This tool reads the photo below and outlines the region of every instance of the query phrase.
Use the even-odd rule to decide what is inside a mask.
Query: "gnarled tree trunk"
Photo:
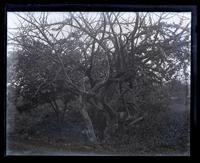
[[[89,139],[89,141],[96,144],[97,143],[97,139],[95,134],[92,122],[90,117],[86,109],[86,106],[85,101],[83,97],[83,95],[80,95],[79,99],[80,103],[80,110],[79,110],[81,114],[83,117],[87,130],[87,135]]]

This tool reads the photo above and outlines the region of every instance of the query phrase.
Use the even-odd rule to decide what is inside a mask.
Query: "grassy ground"
[[[105,145],[90,145],[83,141],[70,141],[72,137],[67,139],[63,138],[50,137],[48,138],[44,135],[39,137],[35,136],[29,137],[24,138],[19,136],[8,137],[7,146],[7,154],[10,155],[84,155],[96,155],[100,156],[105,155],[120,155],[127,156],[125,155],[142,156],[162,156],[171,155],[169,156],[178,155],[184,155],[188,156],[190,154],[189,149],[189,107],[185,105],[178,103],[172,103],[167,110],[163,111],[158,114],[153,114],[153,116],[150,116],[143,121],[137,126],[133,130],[135,133],[131,140],[125,143],[120,143],[113,145],[103,144]],[[79,136],[73,135],[73,140],[77,140],[75,139]]]

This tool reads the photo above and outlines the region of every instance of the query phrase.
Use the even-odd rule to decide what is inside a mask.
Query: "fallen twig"
[[[131,127],[136,123],[144,119],[144,117],[140,117],[138,118],[130,123],[129,122],[128,127]]]

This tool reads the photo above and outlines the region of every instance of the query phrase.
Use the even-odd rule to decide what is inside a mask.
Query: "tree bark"
[[[84,119],[85,124],[87,129],[87,136],[89,139],[89,141],[96,144],[97,143],[97,139],[95,134],[92,122],[90,117],[86,109],[86,106],[85,101],[82,95],[81,94],[79,98],[80,102],[80,105],[81,103],[80,108],[80,112]]]

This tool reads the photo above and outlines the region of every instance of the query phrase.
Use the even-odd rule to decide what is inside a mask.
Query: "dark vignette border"
[[[199,88],[197,80],[197,58],[197,35],[198,37],[197,29],[198,31],[197,24],[197,6],[193,5],[160,5],[162,4],[156,5],[142,5],[120,4],[64,4],[45,3],[38,4],[33,3],[28,4],[24,3],[18,4],[20,3],[5,3],[3,10],[3,30],[0,32],[3,32],[2,37],[3,35],[3,42],[1,50],[3,51],[3,60],[1,60],[3,65],[3,69],[1,70],[6,70],[7,66],[7,57],[6,56],[7,52],[6,48],[7,42],[7,12],[22,11],[20,12],[31,11],[72,11],[115,11],[134,12],[138,11],[153,12],[191,12],[192,16],[191,31],[191,86],[191,133],[190,137],[191,147],[191,156],[197,156],[197,151],[194,150],[197,149],[197,144],[198,136],[197,132],[199,129],[199,125],[197,121],[198,110],[197,109],[199,105],[197,102],[197,98],[199,95],[196,88]],[[2,131],[4,137],[3,138],[2,144],[4,148],[2,152],[4,157],[9,158],[11,157],[6,155],[6,124],[6,85],[7,81],[6,80],[7,76],[6,75],[6,71],[3,71],[3,79],[1,86],[3,91],[1,92],[4,98],[2,102],[3,106],[1,115],[3,120]],[[151,158],[155,158],[153,155]],[[143,159],[145,157],[140,157],[141,158]],[[20,157],[22,156],[17,156]],[[149,161],[149,156],[148,159]]]

